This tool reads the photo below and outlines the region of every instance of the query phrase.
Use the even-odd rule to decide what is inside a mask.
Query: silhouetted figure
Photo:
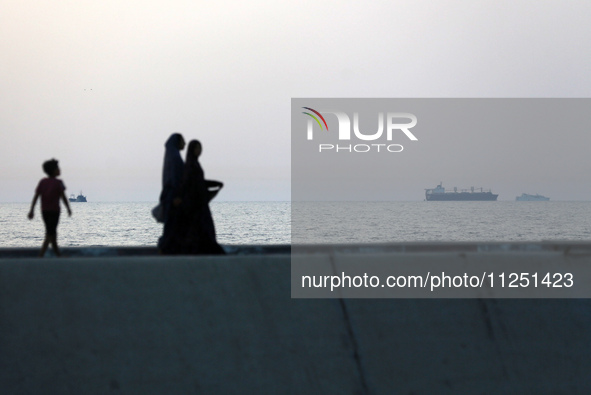
[[[173,253],[175,248],[173,244],[176,238],[174,234],[175,224],[177,217],[178,206],[181,202],[179,195],[179,188],[182,180],[184,169],[184,164],[180,152],[185,146],[185,142],[181,134],[173,133],[165,143],[165,151],[162,180],[162,191],[160,197],[160,219],[164,224],[163,235],[159,238],[158,246],[161,253]]]
[[[39,256],[44,256],[49,244],[51,244],[54,252],[56,256],[61,256],[57,242],[57,230],[60,214],[60,197],[67,209],[69,217],[71,214],[71,210],[65,194],[65,186],[63,182],[56,178],[61,174],[57,160],[53,159],[43,163],[43,170],[49,176],[41,179],[36,189],[35,193],[28,216],[29,220],[34,218],[34,210],[37,200],[41,195],[41,211],[46,230],[46,234]]]
[[[202,144],[196,140],[192,140],[189,144],[186,158],[185,169],[181,186],[181,194],[182,202],[180,206],[181,214],[177,223],[177,229],[174,233],[179,236],[178,253],[185,254],[225,254],[223,248],[217,243],[215,228],[208,201],[211,201],[223,186],[222,182],[205,180],[203,171],[198,159],[202,152]]]

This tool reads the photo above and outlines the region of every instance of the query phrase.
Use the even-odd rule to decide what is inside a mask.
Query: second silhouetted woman
[[[178,227],[174,233],[179,237],[179,254],[224,254],[222,247],[217,243],[214,223],[209,206],[209,202],[217,193],[223,184],[219,182],[205,180],[203,170],[198,159],[202,152],[202,144],[196,140],[192,140],[188,146],[184,172],[180,190],[182,202],[180,206],[181,214],[177,223]]]

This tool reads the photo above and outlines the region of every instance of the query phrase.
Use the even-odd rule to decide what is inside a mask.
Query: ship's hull
[[[456,193],[435,193],[426,195],[426,200],[429,201],[496,201],[499,194],[494,194],[490,192],[458,192]]]
[[[516,201],[548,201],[551,199],[550,198],[539,195],[521,195],[523,196],[516,197]]]

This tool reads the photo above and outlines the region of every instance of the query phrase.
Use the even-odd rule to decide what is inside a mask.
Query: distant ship
[[[549,198],[538,194],[534,195],[524,193],[520,196],[516,197],[516,201],[548,201],[551,199]]]
[[[441,182],[435,189],[426,189],[425,197],[427,201],[496,201],[499,194],[493,194],[490,190],[484,191],[481,187],[479,192],[475,192],[475,188],[472,186],[470,191],[464,190],[459,191],[455,186],[453,192],[446,192],[444,186],[443,188]]]
[[[80,194],[76,197],[74,194],[70,195],[69,200],[71,202],[87,202],[87,201],[86,197],[82,195],[82,192],[80,192]]]

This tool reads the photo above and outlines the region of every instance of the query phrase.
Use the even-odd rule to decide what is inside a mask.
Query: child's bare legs
[[[50,236],[50,242],[52,246],[54,252],[57,257],[60,257],[61,255],[60,251],[58,247],[57,240],[57,235],[54,235]]]
[[[49,244],[50,240],[49,241],[50,236],[46,234],[46,236],[42,245],[41,252],[40,250],[39,257],[44,257],[46,251]]]
[[[52,235],[46,234],[39,256],[39,257],[43,257],[44,256],[49,245],[50,243],[54,252],[57,257],[61,256],[61,254],[58,247],[57,241],[57,237],[56,235]]]

